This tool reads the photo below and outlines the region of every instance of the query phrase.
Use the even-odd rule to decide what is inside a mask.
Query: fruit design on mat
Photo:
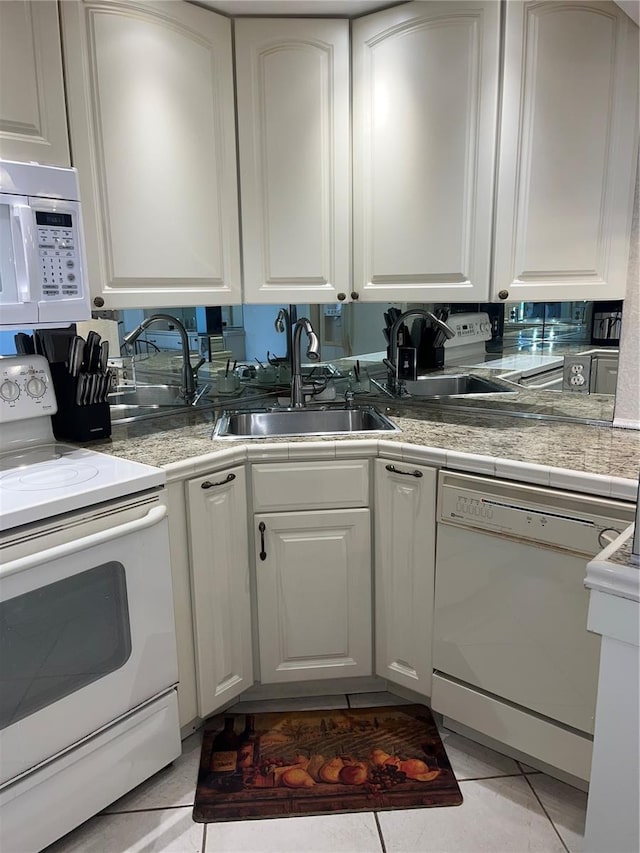
[[[340,756],[336,756],[328,760],[323,764],[318,773],[320,780],[327,783],[336,784],[339,782],[340,773],[345,764],[343,760]]]
[[[281,777],[281,780],[284,786],[291,788],[309,788],[314,787],[316,783],[306,770],[301,767],[296,768],[290,768],[285,770]]]
[[[412,758],[400,763],[399,769],[406,774],[407,778],[419,781],[431,781],[439,775],[439,769],[430,770],[429,766],[424,762],[419,759]]]
[[[348,759],[342,768],[339,773],[339,782],[350,785],[362,785],[367,781],[368,777],[369,769],[366,763],[356,760]]]

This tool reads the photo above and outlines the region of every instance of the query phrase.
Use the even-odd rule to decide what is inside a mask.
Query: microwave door
[[[0,325],[21,325],[28,327],[37,322],[38,318],[37,294],[32,294],[30,282],[34,280],[32,273],[35,247],[31,209],[27,197],[0,194]]]

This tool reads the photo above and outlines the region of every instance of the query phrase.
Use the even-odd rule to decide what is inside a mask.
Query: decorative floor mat
[[[198,822],[208,822],[405,808],[458,805],[462,803],[461,793],[429,709],[421,704],[373,708],[233,715],[228,714],[210,719],[205,725],[193,818]]]

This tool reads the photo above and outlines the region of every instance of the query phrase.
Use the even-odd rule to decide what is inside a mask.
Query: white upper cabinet
[[[66,118],[58,13],[56,2],[28,2],[24,0],[4,0],[0,5],[0,159],[30,161],[59,166],[70,166],[70,160]]]
[[[74,165],[78,167],[83,204],[89,273],[95,307],[118,308],[240,303],[241,297],[234,110],[230,20],[185,2],[119,2],[88,0],[61,3],[70,131]]]
[[[350,293],[350,258],[349,25],[347,20],[238,19],[235,24],[235,38],[245,303],[334,302]]]
[[[637,143],[638,27],[612,2],[512,2],[506,3],[506,35],[503,104],[500,136],[494,274],[494,299],[500,300],[554,300],[623,298],[626,284]]]
[[[491,0],[447,2],[414,2],[362,18],[353,22],[352,47],[353,69],[354,267],[353,287],[363,301],[481,301],[488,298],[489,288],[499,65],[500,3]]]

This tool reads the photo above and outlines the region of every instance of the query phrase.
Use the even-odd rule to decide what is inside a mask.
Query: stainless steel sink
[[[516,393],[517,389],[505,383],[487,379],[471,374],[445,374],[436,376],[430,375],[420,377],[414,381],[407,381],[405,385],[406,391],[413,396],[426,397],[446,397],[467,395],[501,393]]]
[[[394,423],[372,406],[355,406],[351,408],[344,407],[307,407],[299,409],[264,409],[224,411],[217,422],[213,434],[213,438],[259,438],[304,435],[333,435],[366,432],[400,432]]]
[[[197,398],[195,404],[189,404],[180,394],[180,387],[176,385],[138,385],[136,389],[130,392],[113,394],[109,396],[111,422],[135,421],[153,417],[170,415],[187,412],[196,408],[200,410],[214,407],[216,402],[204,394]]]
[[[110,395],[109,400],[111,406],[140,406],[157,408],[166,407],[176,407],[188,405],[180,394],[180,387],[176,385],[138,385],[135,390],[129,392]]]

